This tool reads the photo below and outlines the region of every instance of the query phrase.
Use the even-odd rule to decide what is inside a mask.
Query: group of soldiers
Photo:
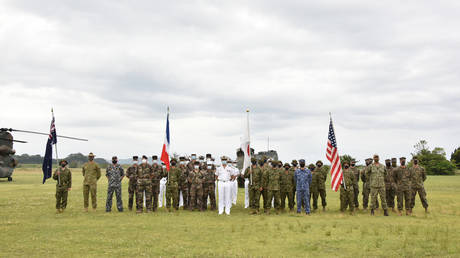
[[[426,212],[428,212],[428,204],[424,187],[424,182],[426,179],[426,173],[424,168],[420,166],[417,157],[413,157],[413,166],[407,167],[405,156],[400,158],[400,166],[397,166],[397,158],[385,159],[385,165],[379,163],[379,157],[377,154],[372,157],[365,160],[366,166],[360,170],[356,166],[355,160],[343,163],[343,183],[340,190],[341,211],[345,211],[348,207],[352,213],[355,208],[359,208],[359,203],[358,199],[359,191],[359,178],[363,183],[362,197],[363,203],[363,208],[367,210],[369,202],[369,194],[371,198],[370,207],[372,216],[379,205],[377,197],[380,196],[381,205],[385,216],[388,216],[388,208],[391,208],[393,212],[396,212],[395,205],[395,197],[397,201],[397,211],[400,216],[404,208],[407,215],[411,215],[415,204],[415,200],[417,193]]]
[[[211,154],[198,157],[194,154],[189,158],[179,156],[179,160],[171,159],[169,172],[165,164],[159,161],[157,156],[152,156],[152,163],[149,164],[147,156],[143,156],[140,163],[138,156],[133,156],[133,162],[125,172],[116,157],[112,157],[112,163],[106,169],[108,184],[106,211],[110,213],[112,206],[113,192],[116,196],[118,211],[123,211],[121,184],[124,177],[128,177],[128,208],[132,211],[135,199],[137,213],[148,212],[156,211],[159,205],[160,181],[166,181],[166,208],[170,211],[179,209],[179,196],[183,197],[183,209],[204,211],[208,209],[208,198],[212,210],[216,210],[216,190],[217,182],[222,183],[222,188],[230,188],[229,192],[219,190],[219,215],[224,211],[229,215],[232,201],[236,205],[237,186],[236,181],[238,176],[244,177],[248,188],[250,213],[259,214],[260,199],[262,196],[264,212],[268,214],[273,206],[277,214],[285,211],[286,203],[292,213],[297,200],[297,212],[300,213],[303,207],[306,213],[310,215],[310,201],[315,212],[318,208],[318,200],[321,196],[322,211],[326,211],[326,181],[329,171],[320,160],[306,167],[305,160],[293,160],[290,164],[264,158],[257,160],[253,158],[250,166],[242,174],[227,157],[222,157],[222,166],[217,167]],[[405,157],[400,157],[400,166],[397,166],[395,158],[386,160],[385,165],[380,164],[378,154],[372,159],[366,159],[366,166],[361,169],[357,168],[355,161],[343,162],[343,182],[340,188],[340,208],[343,213],[348,207],[352,213],[359,207],[359,178],[363,183],[362,194],[363,208],[367,210],[370,197],[371,216],[379,206],[377,198],[379,194],[384,215],[388,216],[388,207],[395,211],[395,196],[399,215],[406,209],[406,215],[410,215],[415,204],[415,197],[418,192],[423,206],[427,212],[428,205],[423,183],[426,179],[425,169],[418,164],[418,159],[414,157],[412,167],[407,167]],[[97,183],[101,176],[101,169],[94,161],[94,154],[90,153],[88,157],[89,161],[82,166],[83,180],[84,211],[88,211],[90,195],[93,209],[97,207],[96,195]],[[61,159],[60,166],[53,174],[53,179],[57,180],[56,193],[56,212],[63,212],[67,204],[67,194],[71,189],[72,180],[71,173],[67,166],[67,161]]]

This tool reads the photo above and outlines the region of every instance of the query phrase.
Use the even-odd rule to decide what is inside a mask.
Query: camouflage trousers
[[[186,184],[181,186],[179,190],[179,195],[181,191],[182,192],[183,202],[183,206],[184,210],[187,209],[189,209],[190,205],[190,197],[191,199],[190,193],[190,189],[187,183]]]
[[[268,192],[268,196],[267,201],[269,206],[268,207],[268,211],[270,210],[271,206],[271,200],[274,199],[274,207],[278,212],[280,209],[280,190],[269,190]]]
[[[215,188],[215,184],[213,181],[212,183],[208,183],[204,184],[203,191],[203,209],[206,210],[207,208],[207,202],[209,196],[211,206],[211,210],[216,210],[216,203]]]
[[[395,202],[396,192],[394,188],[392,187],[386,187],[386,198],[387,204],[389,208],[395,208]]]
[[[263,189],[261,193],[261,194],[263,198],[263,207],[265,211],[268,211],[271,207],[271,198],[269,201],[268,196],[268,191],[267,189]]]
[[[312,191],[310,194],[313,198],[312,203],[313,208],[315,211],[318,207],[318,199],[321,195],[322,207],[326,207],[327,206],[326,197],[326,190],[324,189],[317,189],[316,191]]]
[[[291,211],[294,207],[294,195],[293,191],[281,191],[280,194],[281,201],[280,204],[280,209],[284,210],[285,209],[285,205],[286,197],[288,200],[288,206]]]
[[[354,191],[354,195],[353,200],[354,198],[354,204],[355,208],[358,208],[359,206],[359,186],[358,184],[354,184],[353,187]]]
[[[142,180],[138,180],[137,184],[136,195],[136,201],[137,211],[142,213],[143,207],[144,194],[145,194],[146,204],[146,208],[147,212],[152,211],[152,201],[151,197],[152,189],[151,181],[146,179],[140,179]]]
[[[250,208],[256,211],[259,211],[260,205],[260,200],[261,192],[259,188],[249,187],[249,196]]]
[[[410,210],[411,208],[411,202],[412,194],[410,190],[398,190],[397,193],[397,202],[398,210],[400,211],[404,210],[403,209],[404,206],[406,210]]]
[[[152,194],[152,199],[151,197],[153,204],[152,202],[152,207],[153,211],[156,211],[158,207],[158,200],[160,188],[160,182],[153,182],[152,180],[152,191],[151,196]]]
[[[417,187],[419,188],[414,188],[412,189],[411,206],[412,210],[415,206],[415,201],[417,193],[418,193],[421,202],[423,207],[426,208],[428,207],[428,203],[426,197],[426,193],[424,187]]]
[[[97,184],[93,184],[87,185],[89,184],[84,184],[83,187],[84,204],[84,208],[88,208],[89,204],[89,194],[91,194],[92,205],[93,209],[96,209],[97,207]]]
[[[132,210],[133,206],[134,196],[136,193],[136,201],[137,199],[136,187],[137,187],[135,182],[131,182],[130,180],[128,187],[128,195],[129,197],[128,202],[128,206],[129,210]],[[136,202],[136,209],[140,208],[137,205],[137,200]]]
[[[56,201],[56,209],[65,209],[67,205],[68,191],[68,189],[66,188],[60,188],[56,187],[56,195],[55,193]]]
[[[380,196],[381,204],[382,207],[385,211],[387,208],[385,188],[386,187],[371,187],[370,196],[371,194],[371,209],[375,209],[378,208],[378,202],[377,197]]]
[[[309,189],[307,190],[298,190],[296,191],[297,195],[296,197],[297,203],[297,212],[299,213],[301,212],[302,204],[303,202],[304,206],[305,212],[309,214],[310,212],[310,204],[309,195],[310,197]]]
[[[366,209],[368,208],[369,199],[370,195],[371,189],[367,187],[363,187],[363,193],[362,191],[363,201],[363,208]],[[379,208],[379,203],[377,200],[376,207],[377,208]]]
[[[167,209],[171,208],[171,201],[172,203],[172,207],[177,210],[178,209],[179,201],[179,191],[178,187],[174,187],[167,185],[166,188],[166,207]]]
[[[113,194],[115,192],[117,203],[117,208],[119,212],[122,212],[123,210],[122,195],[121,189],[121,185],[119,186],[108,186],[107,198],[106,203],[106,211],[109,212],[110,212],[112,208],[112,204]]]
[[[190,200],[189,209],[192,210],[196,209],[203,210],[203,189],[201,184],[192,184],[190,190]]]
[[[355,211],[354,210],[355,203],[354,200],[354,188],[352,187],[350,187],[346,189],[342,186],[340,188],[340,208],[341,212],[347,211],[346,210],[348,207],[351,212]]]

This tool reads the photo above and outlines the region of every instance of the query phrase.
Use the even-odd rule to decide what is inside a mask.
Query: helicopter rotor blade
[[[25,141],[17,140],[4,138],[0,138],[0,140],[4,140],[13,142],[24,143],[28,143]]]
[[[30,134],[44,135],[49,136],[49,133],[44,133],[32,131],[25,130],[21,130],[9,128],[8,130],[7,128],[6,131],[15,132],[32,133]],[[88,141],[88,139],[79,138],[66,136],[58,135],[57,136],[57,137],[81,141]],[[4,131],[5,129],[6,128],[2,128],[2,131]]]

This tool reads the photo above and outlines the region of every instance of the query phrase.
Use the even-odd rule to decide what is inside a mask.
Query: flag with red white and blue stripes
[[[170,144],[170,140],[169,121],[169,106],[168,108],[167,118],[166,125],[166,131],[165,140],[163,145],[161,157],[160,159],[166,166],[167,171],[171,170],[170,169],[170,155],[169,150]]]
[[[343,179],[343,174],[340,159],[340,157],[338,153],[337,144],[335,135],[332,121],[332,117],[330,120],[328,138],[326,155],[327,159],[331,162],[331,167],[330,171],[331,175],[331,187],[334,191],[338,191],[339,188],[342,183]]]

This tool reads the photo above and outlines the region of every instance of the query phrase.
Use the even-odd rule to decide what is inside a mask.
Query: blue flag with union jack
[[[51,178],[52,172],[52,152],[53,148],[52,145],[57,143],[57,138],[55,124],[55,120],[54,115],[52,118],[49,137],[47,141],[45,154],[43,163],[42,167],[43,175],[43,185],[47,179]]]

